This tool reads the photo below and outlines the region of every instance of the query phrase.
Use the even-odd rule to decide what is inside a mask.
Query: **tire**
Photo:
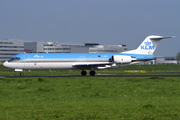
[[[95,76],[95,71],[90,71],[90,75],[93,76]]]
[[[86,71],[82,71],[81,74],[82,76],[86,76],[87,72]]]
[[[20,76],[24,76],[24,73],[20,73]]]

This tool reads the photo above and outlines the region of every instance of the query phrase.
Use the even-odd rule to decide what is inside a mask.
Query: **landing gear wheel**
[[[87,72],[83,70],[81,73],[82,76],[86,76]]]
[[[90,71],[90,75],[93,76],[95,76],[95,71]]]
[[[20,75],[21,76],[23,76],[25,74],[21,72]]]

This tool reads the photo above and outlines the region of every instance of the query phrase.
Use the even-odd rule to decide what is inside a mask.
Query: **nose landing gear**
[[[20,76],[23,76],[25,74],[22,72],[21,71]]]

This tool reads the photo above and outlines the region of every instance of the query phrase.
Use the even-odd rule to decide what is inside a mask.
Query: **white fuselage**
[[[3,65],[9,68],[16,69],[99,69],[112,68],[121,67],[119,66],[123,64],[111,64],[113,63],[108,61],[110,60],[106,59],[92,59],[94,60],[86,59],[76,59],[56,60],[57,59],[52,60],[48,59],[50,60],[45,59],[47,60],[40,59],[42,60],[20,60],[8,62],[9,61],[4,62],[4,64]],[[98,64],[102,63],[101,64],[101,65]],[[83,66],[80,65],[83,64]],[[93,67],[92,65],[93,63]],[[96,66],[97,65],[99,66]]]

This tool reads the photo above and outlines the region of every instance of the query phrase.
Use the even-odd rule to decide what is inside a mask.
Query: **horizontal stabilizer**
[[[175,38],[176,36],[167,37],[161,36],[154,36],[153,38],[153,36],[149,38],[152,40],[158,40],[171,38]]]

